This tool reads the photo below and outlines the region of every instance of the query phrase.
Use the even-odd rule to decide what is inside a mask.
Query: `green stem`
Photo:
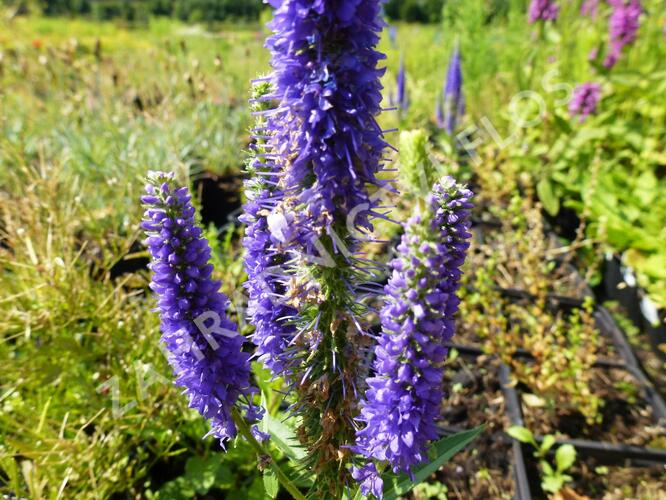
[[[249,443],[256,452],[260,455],[269,457],[270,461],[269,463],[279,482],[296,500],[306,500],[305,497],[282,470],[268,449],[258,442],[252,434],[249,426],[236,408],[232,408],[232,415],[239,432]]]

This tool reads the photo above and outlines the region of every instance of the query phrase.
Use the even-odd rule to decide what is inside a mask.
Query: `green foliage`
[[[1,18],[0,32],[13,34],[0,39],[0,109],[10,110],[0,118],[0,306],[0,356],[4,368],[0,389],[0,493],[33,498],[56,498],[59,490],[71,498],[107,498],[115,494],[135,496],[154,494],[171,499],[171,491],[200,492],[210,484],[210,471],[197,469],[197,460],[220,464],[214,490],[263,491],[262,475],[256,470],[256,455],[244,444],[220,454],[212,438],[200,439],[208,431],[202,418],[187,408],[187,401],[172,384],[171,372],[158,347],[159,330],[152,297],[145,293],[149,277],[144,269],[111,278],[111,270],[142,258],[139,196],[147,168],[174,168],[183,179],[200,169],[220,173],[239,168],[238,152],[244,142],[249,115],[244,103],[248,80],[266,60],[259,56],[253,66],[242,61],[247,51],[260,51],[253,31],[233,31],[231,39],[211,45],[205,32],[180,35],[185,26],[167,20],[153,21],[144,31],[132,33],[113,24],[45,18]],[[236,234],[225,233],[215,251],[227,287],[238,290],[243,276]],[[219,479],[233,476],[232,485]]]
[[[213,488],[221,490],[230,489],[236,484],[230,468],[221,461],[219,455],[213,454],[207,458],[203,458],[196,456],[188,459],[185,466],[185,473],[177,478],[164,484],[157,493],[154,498],[159,499],[172,499],[191,498],[197,495],[205,495]]]
[[[424,499],[447,500],[448,498],[447,494],[448,490],[447,486],[438,481],[435,481],[427,483],[421,483],[414,488],[413,492],[416,499]]]
[[[663,105],[663,96],[666,91],[666,47],[663,41],[663,16],[647,15],[642,17],[636,45],[627,47],[618,65],[609,72],[596,63],[580,65],[590,50],[602,44],[605,26],[597,25],[574,45],[568,35],[571,28],[580,33],[583,25],[595,23],[564,8],[564,18],[557,31],[545,36],[539,45],[539,57],[544,58],[546,53],[559,54],[553,66],[560,74],[557,80],[571,86],[587,81],[594,81],[602,85],[602,97],[597,113],[582,121],[568,117],[566,91],[547,93],[533,86],[543,96],[547,111],[546,117],[538,125],[519,132],[522,142],[520,150],[514,150],[516,160],[534,175],[538,194],[546,210],[553,216],[563,207],[572,208],[588,219],[587,235],[592,239],[603,242],[614,252],[625,252],[625,262],[636,270],[639,282],[661,308],[666,307],[666,233],[663,222],[666,218],[666,182],[663,171],[666,160],[663,149],[666,138],[666,109]],[[644,6],[648,12],[663,12],[663,4],[657,0],[650,0]]]
[[[401,191],[413,195],[422,195],[428,193],[436,179],[436,174],[435,169],[429,157],[428,146],[428,134],[423,130],[413,130],[411,131],[402,131],[399,140],[399,173],[398,178],[400,185]]]
[[[132,22],[141,21],[146,21],[150,15],[161,16],[173,16],[186,21],[204,22],[242,19],[257,20],[263,7],[261,0],[39,0],[39,6],[44,14],[49,16],[68,15],[89,15],[98,20],[121,19]]]
[[[440,21],[442,10],[445,0],[389,0],[385,5],[386,15],[393,20],[400,20],[408,22],[430,23]]]

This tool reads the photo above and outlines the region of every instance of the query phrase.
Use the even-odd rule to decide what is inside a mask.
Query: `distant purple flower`
[[[581,9],[581,15],[590,17],[594,20],[596,18],[598,11],[599,4],[599,0],[584,0]]]
[[[435,106],[435,117],[436,123],[438,128],[443,129],[445,126],[445,119],[443,107],[443,103],[442,92],[438,92],[436,99]]]
[[[393,48],[397,48],[397,29],[395,25],[391,25],[388,27],[388,31],[389,39]]]
[[[437,421],[443,396],[443,363],[447,355],[446,342],[450,341],[454,332],[454,315],[458,308],[459,300],[456,295],[469,242],[470,215],[472,192],[456,184],[452,178],[448,177],[435,185],[426,202],[426,209],[422,214],[414,216],[405,226],[405,231],[398,249],[398,257],[391,262],[392,275],[385,289],[386,297],[381,313],[382,332],[375,350],[374,376],[367,380],[368,385],[359,420],[366,424],[357,434],[356,451],[371,459],[388,462],[395,472],[410,472],[412,467],[426,460],[428,443],[438,437]]]
[[[446,130],[449,135],[454,135],[458,120],[465,113],[465,106],[464,97],[462,91],[463,78],[459,45],[457,43],[450,59],[447,72],[447,76],[443,92],[443,100],[438,100],[442,109],[437,109],[437,117],[438,125]]]
[[[391,104],[397,106],[401,110],[407,110],[409,106],[409,99],[407,94],[406,83],[406,72],[404,62],[404,58],[401,58],[400,65],[398,73],[396,80],[396,91],[395,96],[391,95]]]
[[[543,21],[554,21],[558,18],[559,8],[555,0],[532,0],[529,9],[529,22],[533,24],[540,20]]]
[[[154,272],[151,287],[158,297],[158,306],[161,318],[162,339],[169,353],[169,361],[176,376],[176,384],[184,388],[190,400],[189,406],[211,421],[211,433],[223,442],[236,436],[236,428],[230,411],[242,399],[250,419],[258,418],[259,410],[251,404],[251,397],[256,390],[251,386],[249,356],[241,350],[245,339],[237,332],[236,325],[226,317],[228,298],[218,291],[221,283],[210,278],[214,267],[209,262],[211,249],[194,219],[195,211],[191,203],[187,188],[177,186],[172,173],[152,172],[142,201],[146,206],[145,217],[142,226],[148,236],[146,241],[152,258],[150,269]]]
[[[631,44],[636,40],[637,34],[640,24],[640,16],[642,12],[642,7],[639,0],[609,0],[613,8],[613,11],[609,19],[609,37],[610,39],[608,53],[604,61],[605,68],[612,68],[621,57],[621,53],[624,47]]]
[[[572,99],[569,104],[569,111],[572,116],[580,116],[580,122],[583,122],[587,116],[596,112],[597,106],[601,96],[601,86],[596,83],[592,83],[588,82],[580,85],[574,89]]]

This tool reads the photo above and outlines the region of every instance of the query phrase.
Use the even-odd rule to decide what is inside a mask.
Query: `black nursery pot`
[[[229,224],[237,225],[242,206],[241,195],[243,184],[242,174],[217,175],[209,172],[204,172],[192,178],[193,186],[193,192],[201,199],[201,220],[206,225],[211,223],[219,228]]]
[[[547,211],[543,211],[544,218],[557,234],[561,235],[568,240],[572,241],[576,238],[578,230],[581,224],[581,220],[575,210],[569,208],[563,207],[561,202],[561,207],[559,211],[555,216],[551,216]]]
[[[661,360],[666,361],[666,351],[662,348],[666,347],[666,310],[659,311],[650,304],[644,299],[641,304],[641,317],[643,330],[648,334],[653,351]]]
[[[626,277],[629,271],[622,265],[620,259],[615,255],[607,255],[604,261],[603,276],[603,292],[606,298],[617,302],[622,306],[628,317],[634,324],[640,327],[642,323],[643,319],[640,306],[640,297],[638,288],[634,284],[627,283]]]
[[[604,265],[603,291],[607,299],[618,301],[632,323],[648,335],[653,352],[662,360],[666,361],[666,352],[659,347],[666,344],[666,311],[658,311],[648,305],[645,292],[633,283],[633,276],[630,280],[631,284],[626,279],[630,271],[622,265],[619,258],[615,255],[606,257]]]

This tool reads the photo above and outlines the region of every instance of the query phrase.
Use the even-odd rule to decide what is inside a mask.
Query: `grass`
[[[207,428],[167,378],[171,372],[157,345],[159,330],[152,299],[146,295],[147,272],[111,277],[111,268],[136,248],[141,211],[138,200],[147,168],[177,169],[184,178],[201,171],[238,172],[249,117],[245,104],[248,80],[266,64],[258,29],[251,28],[214,35],[169,21],[156,21],[136,32],[108,23],[98,24],[77,20],[22,18],[3,22],[0,105],[2,110],[0,148],[0,285],[0,356],[4,366],[0,387],[0,491],[35,498],[108,498],[115,494],[149,495],[163,488],[167,499],[186,494],[191,485],[173,481],[182,476],[195,483],[203,473],[190,467],[192,457],[220,457],[231,480],[217,484],[260,499],[250,450],[241,444],[231,455],[212,454],[219,446],[211,439],[201,440]],[[219,260],[229,259],[230,242],[219,247]]]

